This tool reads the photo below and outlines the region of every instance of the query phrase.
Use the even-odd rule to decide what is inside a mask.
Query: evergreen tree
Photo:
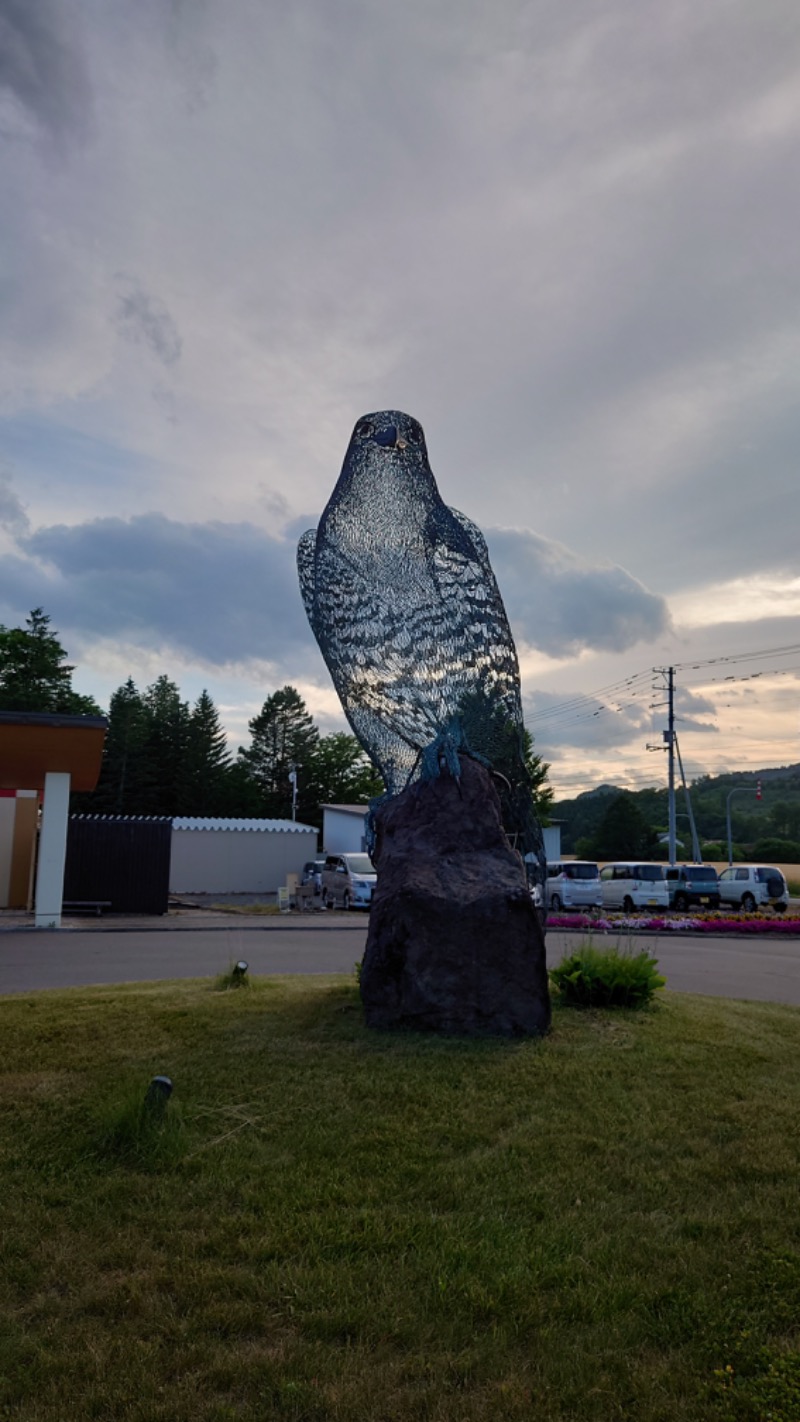
[[[226,736],[215,705],[208,691],[203,689],[190,714],[186,750],[181,779],[180,815],[210,816],[222,814],[228,801],[226,780],[231,765]]]
[[[612,800],[603,817],[596,833],[586,847],[588,851],[586,857],[604,860],[628,860],[636,858],[649,859],[658,857],[659,846],[656,832],[647,822],[638,806],[630,794],[621,793]]]
[[[150,717],[142,696],[130,678],[114,692],[110,700],[107,735],[105,739],[100,777],[96,789],[91,793],[75,797],[75,807],[78,813],[123,814],[140,814],[153,795],[147,755],[147,746],[150,728]]]
[[[144,692],[143,701],[149,723],[144,752],[147,762],[149,784],[144,795],[145,802],[138,813],[173,816],[183,814],[182,797],[190,734],[190,710],[187,702],[181,700],[179,687],[163,674]]]
[[[292,811],[292,787],[290,776],[293,766],[297,766],[298,784],[303,785],[307,769],[313,762],[320,734],[300,694],[292,686],[286,686],[267,698],[260,712],[249,723],[252,740],[250,747],[239,749],[239,761],[259,790],[262,816],[289,819]]]
[[[41,608],[34,608],[27,619],[25,629],[0,627],[0,710],[11,711],[57,713],[81,715],[101,715],[100,709],[91,697],[83,696],[73,691],[71,682],[73,667],[65,662],[66,651],[50,627],[50,619]]]

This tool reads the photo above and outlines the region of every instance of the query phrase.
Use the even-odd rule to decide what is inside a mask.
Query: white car
[[[366,853],[345,853],[327,856],[321,875],[322,906],[333,908],[339,902],[344,909],[354,907],[369,907],[377,878],[375,867]]]
[[[603,908],[620,909],[627,913],[643,908],[667,909],[669,905],[669,890],[665,875],[665,867],[660,864],[631,861],[605,865],[600,871],[600,882]]]
[[[547,863],[546,898],[547,908],[557,912],[562,909],[576,909],[603,906],[598,865],[594,862],[576,860]]]
[[[721,903],[734,906],[750,913],[759,906],[770,905],[777,911],[784,912],[788,904],[788,888],[782,872],[773,866],[737,864],[724,870],[719,874],[719,891]]]

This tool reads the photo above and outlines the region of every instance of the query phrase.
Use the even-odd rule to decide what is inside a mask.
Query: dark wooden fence
[[[165,914],[168,908],[172,821],[168,818],[142,817],[70,816],[68,829],[64,892],[64,905],[101,905],[111,912],[138,914]]]

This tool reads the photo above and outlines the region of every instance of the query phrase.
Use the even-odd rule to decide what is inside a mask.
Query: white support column
[[[60,927],[63,895],[70,786],[71,778],[69,772],[48,772],[45,781],[36,884],[35,907],[35,926],[39,928]]]

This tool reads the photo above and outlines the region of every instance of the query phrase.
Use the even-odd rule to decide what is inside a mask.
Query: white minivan
[[[377,879],[375,867],[367,854],[362,852],[327,856],[321,872],[321,887],[322,903],[325,908],[335,908],[339,902],[345,910],[355,906],[369,908]]]
[[[601,893],[598,864],[593,861],[557,861],[547,864],[546,897],[547,908],[556,912],[562,909],[601,907],[603,902]]]
[[[634,862],[607,863],[600,871],[600,884],[604,908],[619,909],[628,912],[642,908],[653,908],[666,909],[669,905],[669,890],[665,875],[665,868],[662,864]]]

